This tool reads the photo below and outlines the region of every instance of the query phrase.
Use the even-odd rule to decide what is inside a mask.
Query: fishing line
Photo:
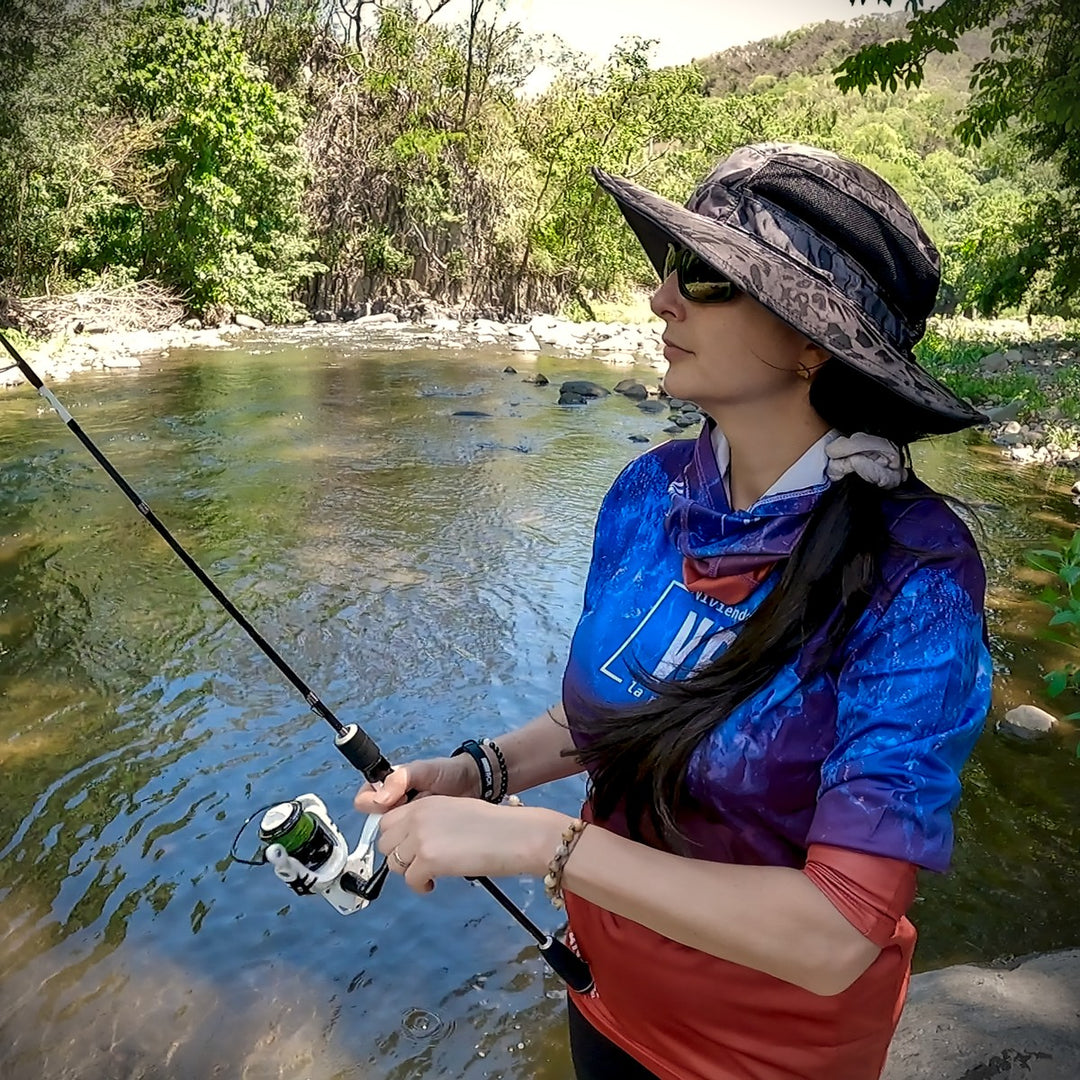
[[[239,859],[251,865],[273,864],[275,875],[301,896],[318,892],[344,915],[359,910],[378,897],[388,874],[386,859],[376,871],[374,867],[374,848],[379,816],[371,814],[353,853],[317,795],[307,794],[266,809],[258,832],[264,845],[259,861]],[[334,746],[371,784],[381,783],[393,769],[372,738],[356,723],[343,724],[185,550],[137,492],[127,482],[1,331],[0,341],[15,362],[0,372],[17,367],[150,525],[316,713],[335,730]],[[587,964],[562,942],[545,933],[486,876],[467,879],[481,885],[536,942],[545,961],[572,988],[584,993],[593,986]],[[259,811],[243,824],[231,848],[234,855],[238,839]]]

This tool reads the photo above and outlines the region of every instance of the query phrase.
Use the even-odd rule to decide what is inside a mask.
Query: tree
[[[926,8],[926,0],[905,0],[905,8],[911,12],[906,38],[867,45],[842,62],[835,72],[841,90],[920,86],[928,56],[955,52],[960,36],[971,29],[992,28],[991,55],[975,65],[970,81],[971,99],[956,131],[964,142],[977,148],[999,132],[1013,132],[1036,161],[1052,163],[1060,172],[1060,184],[1023,202],[1012,221],[1010,242],[1002,245],[1000,287],[986,290],[987,301],[998,305],[1025,301],[1034,309],[1075,313],[1080,293],[1080,5],[1071,0],[943,0],[935,9]],[[891,7],[893,0],[877,0]]]
[[[243,54],[237,32],[219,22],[186,19],[164,4],[139,11],[109,74],[106,100],[112,115],[159,134],[143,155],[146,165],[160,176],[159,199],[150,207],[126,199],[112,206],[96,223],[96,244],[84,250],[84,265],[97,270],[108,264],[130,266],[140,277],[152,277],[178,288],[199,312],[229,307],[280,320],[296,311],[289,293],[314,268],[307,255],[306,225],[300,210],[307,170],[296,142],[302,126],[295,100],[274,90]]]

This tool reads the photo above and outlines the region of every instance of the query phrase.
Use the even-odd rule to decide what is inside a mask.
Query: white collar
[[[824,486],[829,483],[826,471],[829,460],[826,453],[826,447],[842,434],[836,429],[831,429],[804,452],[770,487],[749,509],[751,511],[764,501],[778,495]],[[720,475],[730,504],[731,500],[730,483],[730,448],[726,437],[718,426],[714,425],[711,435],[711,441]]]

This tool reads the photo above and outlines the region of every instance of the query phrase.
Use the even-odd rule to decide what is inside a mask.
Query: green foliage
[[[87,7],[86,22],[47,63],[32,67],[22,95],[8,112],[15,138],[0,155],[0,222],[11,239],[0,259],[0,272],[24,291],[56,291],[86,280],[87,273],[150,277],[175,287],[198,312],[233,308],[276,319],[291,317],[297,308],[289,296],[299,280],[314,270],[300,206],[307,172],[297,141],[302,127],[296,101],[275,91],[247,61],[236,33],[220,23],[186,19],[172,3],[155,3],[133,12],[119,5],[96,13]]]
[[[947,337],[931,327],[917,345],[915,351],[920,363],[932,374],[960,396],[983,408],[996,406],[1018,401],[1022,403],[1020,415],[1033,415],[1048,404],[1047,395],[1036,376],[1027,372],[1011,371],[994,374],[984,374],[980,366],[982,358],[997,349],[997,343],[962,341]]]
[[[1012,132],[1037,160],[1054,164],[1061,178],[1027,193],[992,236],[986,228],[961,255],[981,263],[994,283],[975,290],[982,311],[1023,303],[1036,311],[1075,313],[1080,282],[1080,28],[1080,7],[1070,0],[944,0],[931,10],[922,0],[906,0],[911,13],[906,37],[864,46],[837,66],[837,83],[843,90],[922,86],[929,56],[954,53],[961,35],[976,28],[991,31],[991,54],[974,65],[970,80],[971,100],[954,128],[961,141],[976,149],[1005,132]]]
[[[1045,636],[1080,651],[1080,528],[1073,533],[1071,540],[1057,547],[1027,552],[1026,558],[1030,565],[1052,576],[1055,581],[1040,593],[1039,600],[1053,610]],[[1068,691],[1072,695],[1080,694],[1080,663],[1070,662],[1063,667],[1049,672],[1044,676],[1050,697],[1058,697]],[[1066,718],[1070,720],[1080,719],[1080,711],[1069,714]]]
[[[943,0],[938,15],[916,10],[910,43],[902,37],[906,14],[819,24],[711,57],[692,67],[655,70],[646,41],[626,40],[600,65],[489,17],[484,0],[470,0],[467,19],[453,27],[428,21],[409,0],[371,5],[342,41],[333,9],[320,0],[151,1],[74,0],[51,20],[27,0],[13,0],[0,24],[0,132],[0,224],[9,240],[0,251],[0,276],[21,291],[57,291],[97,274],[155,278],[182,291],[200,312],[242,308],[272,320],[294,314],[298,284],[310,306],[343,305],[374,294],[409,299],[421,293],[506,313],[562,306],[588,316],[595,302],[654,282],[655,275],[611,200],[598,192],[590,168],[602,166],[681,201],[718,159],[739,143],[777,139],[812,142],[861,159],[892,182],[913,207],[943,254],[942,309],[1068,311],[1079,294],[1060,273],[1062,228],[1080,230],[1080,199],[1072,202],[1062,155],[1033,166],[1030,144],[1001,129],[1001,114],[963,111],[983,98],[982,80],[971,95],[967,80],[1018,49],[971,16],[970,0]],[[1036,401],[1036,387],[985,379],[977,368],[947,362],[947,377],[982,402],[1009,393]],[[544,92],[529,94],[526,80],[540,62],[556,74]],[[832,73],[839,63],[864,93],[843,94]],[[880,76],[887,61],[898,72],[895,93]],[[979,138],[962,138],[968,116],[979,117]],[[191,18],[191,11],[227,11],[228,20]],[[1003,72],[1015,102],[1020,74]],[[1015,34],[1051,33],[1028,21]],[[1052,0],[1032,0],[1032,7],[1048,12]]]
[[[143,158],[161,177],[161,203],[151,209],[121,203],[101,216],[97,226],[110,240],[93,254],[96,261],[137,266],[141,274],[172,284],[189,297],[195,310],[236,307],[273,320],[288,317],[295,309],[289,298],[293,286],[314,268],[307,256],[300,206],[306,172],[296,141],[302,126],[295,100],[274,90],[249,63],[240,47],[237,33],[218,22],[189,21],[149,8],[138,15],[110,70],[110,107],[136,124],[156,126],[160,136]]]

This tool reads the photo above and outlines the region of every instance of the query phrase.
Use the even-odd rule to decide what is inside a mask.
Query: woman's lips
[[[665,337],[662,339],[664,346],[663,354],[666,360],[670,362],[674,359],[689,354],[689,351],[682,348],[676,345]]]

